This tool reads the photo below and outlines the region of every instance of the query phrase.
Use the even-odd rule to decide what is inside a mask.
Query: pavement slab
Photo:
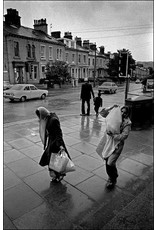
[[[3,225],[4,229],[153,229],[153,187],[154,175],[153,155],[154,151],[153,142],[153,127],[143,130],[132,130],[126,142],[122,153],[117,162],[117,166],[119,175],[116,187],[110,191],[106,189],[107,174],[105,167],[105,163],[96,152],[96,148],[105,130],[105,119],[100,116],[98,117],[92,115],[88,117],[82,117],[74,114],[66,116],[60,116],[60,120],[64,139],[68,150],[76,167],[76,171],[68,173],[61,183],[51,183],[47,168],[39,166],[39,161],[43,151],[43,146],[40,140],[38,129],[38,123],[37,119],[26,120],[4,124],[4,144],[3,146],[4,154],[4,216]],[[138,215],[141,211],[141,216]]]

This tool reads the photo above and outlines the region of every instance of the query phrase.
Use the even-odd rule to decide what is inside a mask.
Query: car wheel
[[[13,100],[15,99],[10,99],[11,102],[15,101]]]
[[[24,96],[23,95],[20,99],[21,103],[22,102],[26,101],[26,97]]]
[[[108,91],[111,93],[109,94],[112,94],[112,90]]]
[[[46,94],[42,94],[41,97],[41,99],[45,99],[46,98]]]

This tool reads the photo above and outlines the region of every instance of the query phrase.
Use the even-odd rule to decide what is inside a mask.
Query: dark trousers
[[[96,113],[97,114],[98,114],[99,108],[99,106],[95,106],[94,109]]]
[[[90,99],[82,99],[82,104],[81,108],[82,114],[85,114],[85,101],[87,104],[87,115],[91,114],[90,113]]]
[[[109,177],[112,182],[115,182],[118,176],[118,174],[116,166],[116,162],[122,151],[124,144],[125,143],[121,143],[117,146],[119,147],[106,159],[106,171]]]

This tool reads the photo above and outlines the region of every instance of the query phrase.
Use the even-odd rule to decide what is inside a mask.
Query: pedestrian
[[[51,154],[52,153],[58,153],[60,150],[64,150],[67,154],[69,158],[70,159],[71,159],[64,142],[61,128],[60,123],[58,116],[54,113],[50,112],[44,107],[40,107],[36,110],[36,114],[39,119],[39,131],[44,150],[44,151],[41,157],[39,164],[44,167],[44,166],[49,165]],[[53,170],[51,170],[48,166],[49,172],[49,174],[51,178],[51,182],[52,181],[58,182],[61,181],[66,174],[64,173],[59,173]]]
[[[124,146],[124,142],[125,140],[128,136],[131,129],[131,122],[129,118],[129,109],[127,106],[123,106],[121,109],[122,118],[122,122],[120,128],[120,134],[114,134],[114,135],[110,132],[108,132],[106,133],[114,139],[114,141],[119,141],[119,142],[115,149],[109,157],[105,158],[106,162],[106,171],[109,177],[107,182],[106,186],[108,189],[112,189],[115,185],[117,181],[118,174],[116,166],[116,162],[122,151]]]
[[[84,81],[86,81],[82,84],[81,91],[80,99],[82,100],[81,111],[82,113],[79,115],[83,116],[87,115],[88,117],[90,114],[90,104],[91,94],[94,100],[94,91],[93,93],[92,85],[88,82],[88,78],[85,78]],[[87,114],[85,114],[85,103],[87,103]]]
[[[99,108],[102,107],[102,103],[103,103],[101,96],[101,94],[102,93],[98,92],[98,96],[94,98],[94,109],[96,113],[96,116],[98,116],[99,112]]]

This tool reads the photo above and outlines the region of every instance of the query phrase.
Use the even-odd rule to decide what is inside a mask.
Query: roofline
[[[29,37],[15,34],[14,33],[6,32],[9,33],[4,36],[8,36],[17,37],[19,38],[28,39],[29,38],[31,40],[37,41],[41,41],[45,43],[55,44],[56,45],[64,46],[66,45],[60,42],[56,42],[56,44],[54,41],[50,41],[42,39]]]

